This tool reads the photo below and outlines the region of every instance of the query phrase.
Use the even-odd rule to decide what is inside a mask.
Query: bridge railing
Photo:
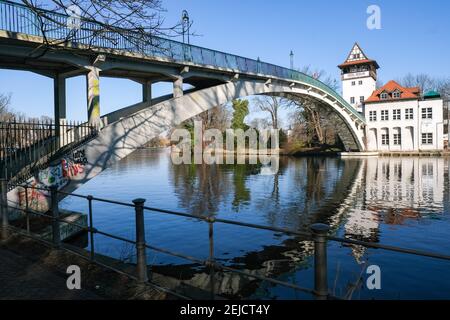
[[[65,223],[89,233],[90,244],[89,255],[83,257],[97,263],[104,265],[96,256],[94,235],[97,234],[135,246],[136,266],[136,274],[126,274],[141,283],[146,283],[163,291],[168,292],[181,298],[190,298],[167,288],[160,287],[152,281],[146,254],[148,249],[171,256],[180,258],[203,266],[209,274],[209,289],[212,300],[218,296],[215,272],[231,272],[246,277],[293,289],[300,292],[310,294],[316,299],[342,299],[331,294],[328,285],[328,271],[327,252],[328,242],[332,241],[344,244],[384,250],[399,253],[450,261],[450,256],[438,253],[405,248],[338,237],[330,235],[330,227],[325,224],[312,224],[309,233],[291,229],[260,225],[218,218],[214,216],[202,216],[147,206],[145,204],[146,199],[135,199],[130,203],[59,191],[56,187],[44,188],[24,184],[15,186],[22,188],[25,195],[25,204],[9,205],[3,200],[0,204],[0,209],[5,213],[8,209],[21,210],[26,219],[26,233],[9,225],[8,219],[3,215],[2,228],[6,234],[11,229],[41,241],[30,230],[30,217],[34,215],[48,219],[52,226],[52,246],[74,252],[70,246],[62,244],[60,236],[60,223]],[[311,241],[314,245],[313,257],[314,263],[314,288],[312,289],[288,282],[230,267],[218,261],[215,257],[214,227],[217,223],[280,233],[290,236],[296,236],[305,241]],[[197,220],[208,224],[209,254],[207,259],[198,258],[182,253],[152,245],[146,238],[144,219],[145,213],[160,213]],[[94,223],[93,202],[107,203],[135,209],[135,240],[115,235],[96,228]],[[88,204],[88,227],[62,219],[59,214],[58,198],[62,195],[85,199]],[[51,204],[49,212],[45,213],[35,211],[30,206],[31,200],[29,195],[39,191]],[[4,181],[0,185],[0,194],[4,200]],[[111,269],[123,273],[123,271],[110,265],[105,265]],[[80,251],[75,251],[78,255]]]
[[[302,82],[317,88],[323,91],[335,99],[342,105],[355,117],[364,122],[363,116],[359,113],[334,90],[322,82],[301,72],[257,60],[247,58],[180,42],[151,35],[146,36],[138,33],[131,32],[117,28],[113,31],[107,30],[101,25],[91,21],[79,20],[74,28],[68,23],[70,16],[45,10],[39,10],[39,15],[24,5],[4,0],[0,0],[0,30],[36,36],[42,36],[43,29],[47,37],[58,40],[65,44],[69,42],[74,45],[82,45],[89,48],[102,48],[119,50],[142,54],[147,56],[168,59],[181,64],[190,63],[232,70],[237,73],[267,76]]]
[[[7,179],[11,185],[15,183],[20,183],[29,178],[35,171],[43,168],[57,155],[65,152],[91,139],[97,135],[98,131],[98,127],[81,122],[61,120],[60,123],[56,123],[51,120],[18,120],[14,117],[0,122],[0,177]]]

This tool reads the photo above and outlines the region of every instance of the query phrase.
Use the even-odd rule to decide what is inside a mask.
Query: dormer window
[[[398,98],[396,99],[401,98],[401,92],[399,91],[394,91],[393,94],[393,98]]]
[[[388,98],[388,94],[386,92],[382,92],[380,95],[380,99],[383,100],[389,99]]]

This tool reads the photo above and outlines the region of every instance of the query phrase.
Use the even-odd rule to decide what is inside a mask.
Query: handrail
[[[184,64],[191,63],[218,68],[229,69],[239,73],[263,76],[302,82],[323,91],[332,97],[354,116],[365,123],[365,118],[334,90],[322,82],[304,73],[272,64],[227,53],[156,36],[148,34],[148,39],[138,45],[120,36],[114,41],[109,38],[114,35],[108,32],[108,38],[102,38],[93,32],[101,30],[99,25],[91,21],[82,20],[81,28],[74,33],[74,39],[70,41],[76,44],[93,45],[95,47],[129,51],[143,54],[150,57],[163,58]],[[37,16],[35,12],[25,5],[5,0],[0,0],[0,29],[36,36],[42,36],[40,29],[36,25]],[[62,28],[60,23],[55,25],[54,21],[61,22],[69,17],[64,14],[39,9],[52,19],[47,19],[49,36],[55,39],[64,39],[74,29]],[[122,30],[131,35],[136,33]]]
[[[298,291],[314,294],[317,299],[329,298],[334,299],[340,299],[329,294],[326,279],[326,257],[327,240],[378,249],[450,261],[450,256],[439,253],[379,244],[333,236],[328,234],[329,226],[321,224],[313,225],[310,232],[302,232],[295,230],[254,224],[211,217],[205,217],[183,212],[144,206],[145,199],[136,199],[131,203],[76,194],[59,191],[54,187],[46,188],[28,185],[15,185],[24,188],[27,196],[29,189],[39,190],[45,192],[44,196],[50,198],[52,205],[50,211],[52,215],[34,211],[28,207],[28,200],[24,208],[6,205],[7,207],[22,211],[26,214],[27,226],[29,226],[29,213],[49,217],[53,222],[53,226],[59,228],[58,222],[63,222],[87,231],[91,237],[91,244],[90,248],[91,260],[95,263],[95,250],[93,234],[97,233],[104,236],[136,245],[138,258],[137,263],[138,270],[143,268],[147,274],[147,262],[144,255],[144,260],[139,260],[139,253],[145,252],[145,248],[191,261],[210,268],[212,298],[214,294],[214,270],[223,270],[291,288]],[[287,282],[251,273],[223,265],[214,259],[214,231],[213,227],[215,223],[219,223],[269,231],[279,232],[289,235],[295,235],[314,242],[315,246],[314,257],[315,261],[314,266],[316,272],[325,272],[321,274],[325,279],[315,278],[315,289],[310,289]],[[139,229],[145,234],[143,215],[144,211],[161,213],[194,219],[208,223],[209,227],[210,255],[209,259],[201,259],[181,253],[151,245],[145,242],[139,243]],[[134,207],[136,214],[136,240],[132,240],[96,229],[93,225],[93,214],[92,205],[93,201],[115,204],[121,206]],[[88,200],[89,206],[89,226],[85,227],[75,222],[65,221],[54,214],[59,212],[57,201],[58,194],[70,195]]]
[[[16,184],[28,179],[35,171],[40,169],[47,165],[56,156],[64,154],[97,136],[99,130],[97,126],[91,125],[87,123],[61,121],[57,123],[49,121],[17,121],[13,118],[9,120],[0,122],[0,177],[6,178],[12,183]]]

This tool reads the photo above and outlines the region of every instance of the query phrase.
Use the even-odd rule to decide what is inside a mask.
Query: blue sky
[[[450,23],[448,18],[450,11],[450,1],[407,1],[403,0],[375,1],[356,0],[336,1],[304,1],[284,0],[274,1],[252,0],[196,0],[188,1],[162,0],[163,5],[168,11],[163,13],[167,26],[174,24],[180,17],[182,9],[187,9],[194,23],[193,30],[200,36],[191,38],[191,43],[252,58],[260,57],[264,61],[288,67],[290,49],[295,52],[295,67],[309,65],[323,70],[339,79],[339,71],[336,66],[344,61],[354,42],[358,42],[369,57],[377,60],[381,67],[379,77],[384,83],[409,73],[426,73],[438,77],[450,77]],[[32,116],[52,115],[53,95],[51,80],[31,73],[15,71],[0,70],[0,92],[12,94],[12,108]],[[101,112],[105,113],[137,102],[141,97],[140,87],[132,81],[101,78]],[[69,119],[81,120],[86,118],[85,86],[84,77],[68,79],[67,106]],[[367,7],[376,3],[381,9],[382,30],[370,30],[366,27]],[[154,95],[166,94],[170,87],[159,84],[154,87]]]

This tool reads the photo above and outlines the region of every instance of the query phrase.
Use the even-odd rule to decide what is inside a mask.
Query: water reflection
[[[370,241],[378,241],[378,229],[381,222],[390,225],[398,225],[406,223],[408,219],[419,219],[424,216],[444,214],[444,182],[446,177],[443,172],[448,172],[448,161],[443,158],[369,158],[364,161],[364,174],[356,183],[361,185],[363,197],[354,197],[355,209],[350,211],[347,216],[347,221],[345,225],[346,234],[354,238]]]
[[[112,178],[116,184],[114,190],[120,190],[121,197],[131,199],[137,196],[151,199],[153,206],[204,215],[215,215],[222,218],[305,231],[316,221],[331,224],[333,234],[343,237],[438,252],[450,251],[450,244],[447,237],[450,224],[448,220],[449,200],[448,158],[370,158],[358,159],[320,158],[280,158],[279,169],[275,175],[264,175],[262,165],[172,165],[168,153],[140,150],[98,177],[96,182],[86,186],[80,192],[107,198],[111,196],[106,188]],[[300,285],[312,287],[312,244],[305,239],[217,224],[215,234],[215,257],[222,263],[254,274],[298,281]],[[357,246],[343,246],[330,243],[330,280],[336,275],[335,285],[339,288],[357,290],[354,281],[361,281],[360,277],[349,278],[343,275],[359,274],[365,263],[376,260],[393,274],[421,267],[402,256],[393,258],[380,250],[376,251]],[[150,218],[147,223],[152,244],[203,258],[207,247],[206,230],[202,228],[203,224],[184,219],[177,220],[164,216],[157,219]],[[241,298],[250,297],[291,297],[292,290],[282,289],[231,273],[216,273],[216,292],[225,296]],[[172,276],[174,287],[181,287],[181,278],[185,284],[209,291],[209,271],[198,266],[156,255],[149,255],[149,263],[153,263],[155,272]],[[438,297],[448,297],[450,286],[437,279],[450,266],[433,265],[434,271],[421,277],[428,286],[444,285],[442,292],[433,288]],[[118,213],[116,220],[107,218],[113,213],[113,209],[96,214],[105,216],[96,227],[119,230],[133,217]],[[407,289],[409,279],[386,288],[380,296],[385,298]],[[358,289],[363,296],[372,297],[372,293]],[[71,208],[76,207],[76,199],[72,199]],[[424,285],[423,293],[429,288]],[[101,239],[106,246],[107,239]]]
[[[258,167],[240,166],[220,170],[216,167],[197,167],[197,180],[180,173],[179,169],[174,168],[180,201],[185,201],[184,194],[197,193],[193,190],[202,190],[199,203],[216,205],[200,208],[195,204],[184,202],[183,206],[190,208],[196,212],[206,212],[208,208],[216,212],[221,201],[227,201],[226,197],[218,197],[218,194],[233,194],[232,210],[238,212],[241,206],[248,206],[264,213],[266,225],[287,227],[307,232],[310,223],[323,222],[330,224],[336,234],[342,228],[344,237],[372,242],[382,242],[380,225],[403,225],[410,219],[418,220],[424,217],[440,215],[444,212],[444,172],[448,172],[448,164],[444,158],[371,158],[356,160],[345,160],[318,158],[310,158],[293,160],[285,158],[281,163],[279,172],[266,181],[264,196],[259,195],[252,200],[252,191],[258,193],[250,177],[259,175]],[[225,259],[231,266],[264,276],[278,276],[292,273],[308,264],[308,260],[312,254],[312,243],[297,237],[282,240],[281,245],[270,245],[261,250],[248,252],[243,256]],[[222,278],[217,288],[222,294],[239,295],[248,291],[249,279],[243,280],[241,276],[219,274]],[[358,264],[367,263],[366,248],[359,246],[348,246],[351,251],[354,261]],[[234,289],[230,291],[229,286],[223,283],[234,283]],[[205,183],[210,186],[213,182],[217,187],[204,188]],[[198,186],[192,189],[192,181],[197,181]],[[206,279],[207,275],[204,271],[200,278]],[[283,192],[288,192],[289,197],[283,196]],[[184,186],[189,186],[189,191],[184,190]],[[286,178],[289,183],[285,186]],[[216,192],[209,190],[222,190]]]

